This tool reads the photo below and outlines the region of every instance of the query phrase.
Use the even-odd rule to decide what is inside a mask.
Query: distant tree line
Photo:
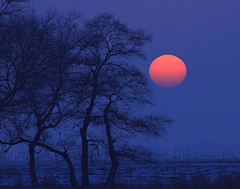
[[[35,169],[35,147],[40,147],[62,156],[69,166],[69,176],[72,188],[78,188],[73,164],[70,158],[72,151],[81,151],[82,175],[82,186],[89,186],[89,180],[88,167],[90,155],[101,148],[108,154],[111,162],[111,168],[105,186],[110,186],[114,184],[114,180],[119,164],[119,158],[128,158],[136,161],[139,160],[149,162],[151,158],[151,152],[142,146],[130,145],[128,141],[141,135],[147,137],[159,137],[166,133],[165,127],[173,120],[159,114],[140,114],[140,109],[152,104],[152,92],[144,75],[131,61],[136,58],[146,59],[143,47],[152,41],[152,37],[140,29],[132,30],[113,16],[106,13],[98,15],[91,19],[83,19],[78,12],[70,12],[66,15],[57,11],[50,11],[43,16],[37,16],[33,10],[25,11],[22,2],[2,1],[0,8],[0,142],[4,147],[4,154],[14,145],[24,143],[28,145],[29,157],[29,167],[32,185],[35,186],[39,185]]]

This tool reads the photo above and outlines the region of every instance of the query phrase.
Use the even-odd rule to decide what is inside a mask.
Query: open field
[[[155,164],[145,165],[147,164],[127,164],[123,162],[120,163],[119,170],[116,176],[116,185],[115,189],[142,188],[142,189],[149,188],[163,188],[170,189],[185,188],[183,189],[192,188],[215,188],[234,189],[240,188],[240,160],[234,160],[222,161],[214,160],[194,160],[190,161],[176,160],[163,160]],[[56,189],[68,189],[70,184],[68,176],[68,168],[64,162],[60,161],[61,162],[41,162],[36,164],[36,170],[39,181],[42,185],[41,189],[49,188]],[[2,162],[0,166],[0,188],[14,188],[25,189],[30,188],[30,179],[27,162]],[[95,162],[90,169],[89,174],[90,182],[93,186],[90,188],[101,188],[108,175],[110,168],[109,162],[105,161],[98,162]],[[81,164],[75,163],[76,173],[76,177],[80,186],[81,171],[80,166]]]

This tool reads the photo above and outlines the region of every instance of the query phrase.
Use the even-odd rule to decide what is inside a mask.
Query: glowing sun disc
[[[169,88],[175,87],[176,86],[183,82],[186,76],[187,72],[186,66],[184,62],[179,58],[173,55],[162,55],[154,60],[151,64],[149,68],[149,73],[150,77],[154,83],[162,87]]]

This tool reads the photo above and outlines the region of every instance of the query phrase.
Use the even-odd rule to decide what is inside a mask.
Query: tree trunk
[[[29,169],[30,167],[30,171],[31,181],[33,186],[38,186],[38,182],[35,170],[35,152],[34,147],[36,147],[31,144],[29,144],[29,150],[30,160],[30,164],[28,165],[30,165]]]
[[[64,153],[63,158],[64,156],[64,158],[68,164],[70,173],[69,174],[69,175],[71,186],[72,189],[78,189],[78,186],[75,175],[75,171],[72,163],[68,155],[69,154]]]
[[[81,161],[82,165],[82,185],[83,187],[88,186],[89,186],[88,169],[88,147],[86,135],[86,129],[83,129],[82,127],[80,134],[81,132],[82,146],[82,157]]]
[[[117,157],[114,151],[110,156],[111,160],[111,169],[109,175],[105,184],[107,186],[113,186],[114,184],[115,178],[117,171],[119,163],[118,162]]]
[[[85,118],[83,122],[83,126],[80,130],[81,137],[82,143],[82,156],[81,160],[82,166],[82,187],[88,187],[89,185],[88,168],[88,146],[87,133],[87,129],[91,119],[91,113],[94,106],[95,99],[97,94],[96,92],[98,87],[97,84],[97,78],[98,72],[94,77],[94,79],[95,85],[93,89],[92,94],[91,100],[89,106],[86,110],[87,110]]]
[[[109,120],[108,122],[107,110],[108,106],[104,111],[104,121],[106,128],[108,142],[109,148],[109,153],[111,161],[111,169],[108,177],[106,183],[105,181],[105,186],[113,186],[114,184],[114,182],[116,174],[118,167],[119,164],[117,159],[117,155],[114,149],[113,142],[112,137],[111,139],[110,127]]]
[[[29,147],[30,163],[30,171],[31,181],[33,186],[38,186],[38,181],[35,170],[35,148],[42,132],[41,125],[41,123],[38,119],[37,124],[37,126],[38,130],[32,142],[30,142]]]
[[[68,154],[66,152],[62,152],[58,150],[54,149],[51,147],[43,143],[37,143],[37,145],[42,147],[52,152],[60,155],[64,158],[67,163],[69,167],[69,173],[70,171],[69,175],[71,186],[72,189],[78,189],[78,185],[76,180],[74,167],[70,159]]]

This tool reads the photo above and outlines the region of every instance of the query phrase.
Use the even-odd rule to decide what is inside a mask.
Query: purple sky
[[[98,13],[108,12],[113,14],[132,29],[141,28],[154,36],[153,43],[145,48],[149,60],[136,62],[140,68],[150,80],[148,73],[148,69],[152,61],[159,56],[163,54],[172,54],[179,57],[185,62],[188,72],[186,79],[182,84],[174,88],[168,89],[160,87],[151,82],[154,92],[154,97],[156,105],[151,111],[160,112],[171,117],[175,121],[168,130],[169,134],[163,139],[153,140],[146,144],[151,145],[154,149],[165,150],[170,152],[174,149],[179,151],[196,148],[197,151],[211,151],[216,150],[218,153],[230,151],[238,151],[240,157],[240,13],[239,9],[240,5],[240,0],[210,0],[193,1],[179,0],[33,0],[36,9],[41,12],[52,7],[65,11],[73,9],[80,11],[85,18],[91,18]]]

